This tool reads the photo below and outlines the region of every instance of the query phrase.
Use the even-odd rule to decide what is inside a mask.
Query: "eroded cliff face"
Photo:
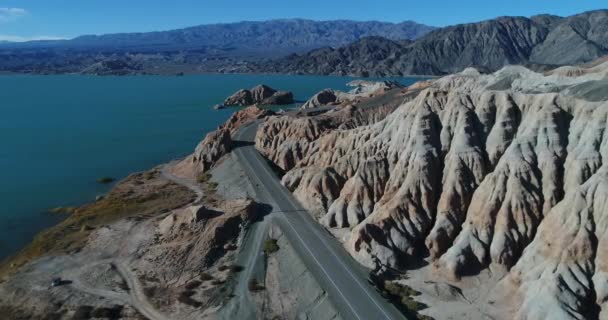
[[[198,174],[206,173],[215,166],[221,158],[232,150],[234,142],[232,138],[235,133],[244,125],[251,122],[274,114],[271,110],[260,108],[256,106],[251,106],[234,113],[226,122],[213,131],[207,134],[203,140],[196,146],[194,153],[188,156],[169,170],[177,176],[195,179]]]
[[[352,231],[347,247],[358,260],[369,266],[381,264],[402,269],[428,255],[440,272],[455,280],[490,266],[511,270],[504,282],[518,292],[522,301],[517,318],[526,319],[580,319],[608,315],[608,261],[606,257],[608,226],[608,168],[603,159],[608,155],[608,136],[604,133],[608,120],[608,102],[598,93],[605,78],[608,62],[589,69],[580,68],[564,69],[544,75],[519,67],[508,67],[490,75],[481,75],[473,70],[439,79],[384,118],[343,127],[323,125],[318,116],[291,120],[286,117],[270,117],[259,130],[256,143],[259,150],[286,171],[282,181],[305,206],[328,228],[348,228]]]

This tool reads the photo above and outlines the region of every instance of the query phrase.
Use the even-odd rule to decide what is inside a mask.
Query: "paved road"
[[[403,315],[391,304],[378,293],[375,288],[368,283],[368,271],[363,269],[326,230],[321,227],[280,182],[278,178],[255,148],[253,143],[259,122],[255,122],[241,128],[235,135],[235,140],[251,143],[233,150],[249,177],[253,178],[257,196],[275,208],[273,220],[279,225],[298,254],[323,288],[328,294],[343,319],[371,320],[380,319],[406,319]]]

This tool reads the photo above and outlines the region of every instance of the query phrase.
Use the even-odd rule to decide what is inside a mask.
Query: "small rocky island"
[[[251,89],[242,89],[236,92],[225,100],[223,104],[214,106],[214,109],[221,109],[233,106],[245,106],[258,105],[262,106],[275,105],[285,105],[294,104],[293,93],[289,91],[278,91],[266,85],[261,84]]]

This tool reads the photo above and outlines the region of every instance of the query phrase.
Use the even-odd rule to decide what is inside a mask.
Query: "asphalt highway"
[[[327,293],[343,319],[369,320],[380,319],[406,319],[390,302],[381,296],[368,281],[369,270],[366,270],[347,253],[340,243],[321,227],[280,182],[278,176],[272,170],[266,161],[255,148],[253,143],[259,122],[254,122],[238,130],[233,139],[242,143],[233,151],[247,174],[253,181],[256,193],[260,200],[273,206],[272,221],[279,225],[302,260],[321,286]]]

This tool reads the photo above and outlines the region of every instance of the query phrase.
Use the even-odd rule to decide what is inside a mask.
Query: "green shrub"
[[[384,285],[384,289],[389,293],[396,296],[402,297],[406,297],[417,296],[421,293],[417,291],[408,286],[404,285],[394,282],[389,281],[385,281]]]
[[[269,255],[278,251],[279,249],[279,247],[276,239],[268,239],[264,242],[263,251],[268,255]]]
[[[198,183],[204,183],[210,180],[211,176],[207,173],[198,173],[196,179]]]
[[[416,301],[412,298],[421,294],[417,291],[406,285],[403,285],[399,283],[390,281],[384,281],[384,292],[391,296],[391,300],[392,300],[396,303],[400,303],[404,307],[418,316],[423,316],[416,313],[418,311],[423,309],[427,307],[422,303]]]
[[[417,311],[424,309],[424,304],[418,302],[409,297],[402,297],[401,300],[401,302],[408,310],[416,312]]]
[[[78,209],[77,207],[66,206],[68,207],[57,207],[50,210],[52,212],[50,213],[67,214],[71,214],[75,213]]]
[[[107,184],[115,181],[115,179],[110,177],[102,177],[98,179],[97,178],[97,182],[101,184]]]

